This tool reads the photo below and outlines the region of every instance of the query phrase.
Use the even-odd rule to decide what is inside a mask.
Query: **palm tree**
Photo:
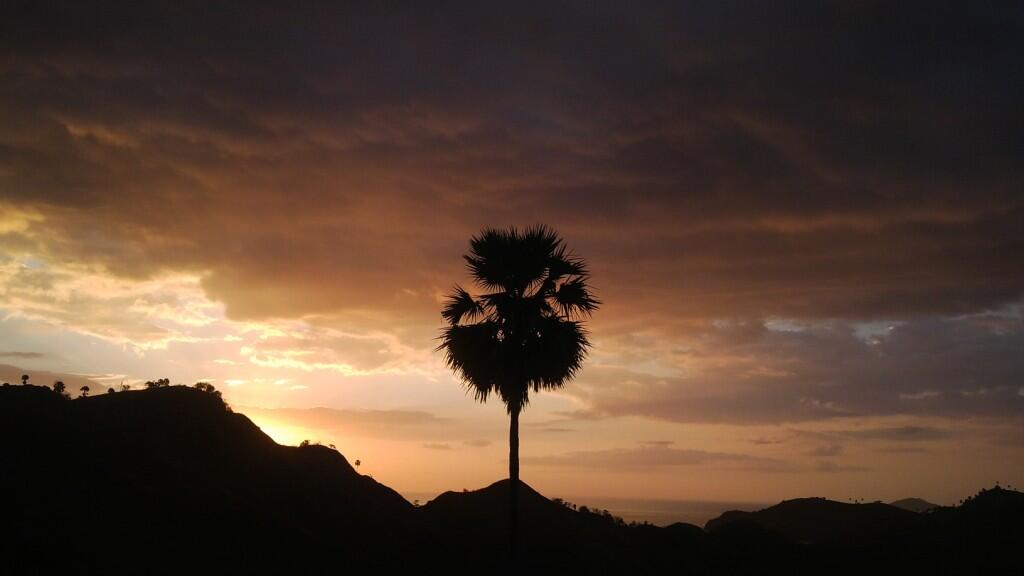
[[[438,350],[444,350],[446,363],[481,403],[494,393],[503,401],[509,414],[510,550],[514,560],[517,552],[519,472],[519,444],[518,425],[520,412],[528,404],[530,391],[560,389],[577,374],[590,346],[582,319],[592,314],[601,303],[591,295],[588,285],[589,274],[585,262],[571,253],[554,230],[543,225],[520,231],[513,227],[506,229],[486,229],[470,239],[470,251],[464,258],[474,282],[484,293],[475,296],[456,284],[441,313],[449,325],[443,329]]]

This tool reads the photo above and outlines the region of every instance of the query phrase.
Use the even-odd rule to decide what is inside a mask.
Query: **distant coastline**
[[[558,497],[578,505],[584,505],[590,508],[607,509],[615,516],[621,517],[627,522],[646,522],[659,526],[665,526],[678,522],[682,522],[702,526],[709,520],[717,517],[724,512],[732,510],[755,511],[768,507],[772,503],[683,500],[661,499],[646,499],[611,497],[563,496],[552,493],[551,498]],[[418,501],[421,505],[439,496],[435,492],[399,492],[410,502]]]

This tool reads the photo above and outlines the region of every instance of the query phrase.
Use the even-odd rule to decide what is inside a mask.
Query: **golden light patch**
[[[45,221],[45,217],[37,211],[26,208],[17,207],[0,203],[0,234],[19,233],[27,231],[33,223]]]
[[[311,431],[260,415],[252,414],[246,414],[261,430],[279,444],[298,446],[303,440],[311,438]]]

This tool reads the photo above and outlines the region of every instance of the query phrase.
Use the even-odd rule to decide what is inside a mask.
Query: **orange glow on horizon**
[[[244,414],[258,427],[280,445],[297,446],[304,440],[317,441],[317,439],[311,435],[311,431],[275,420],[266,417],[261,415]]]

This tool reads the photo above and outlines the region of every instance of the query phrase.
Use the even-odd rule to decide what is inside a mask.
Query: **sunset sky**
[[[1024,256],[1024,9],[851,1],[791,3],[725,2],[538,4],[346,8],[324,4],[115,3],[42,9],[34,3],[6,2],[0,16],[0,378],[101,389],[165,377],[176,383],[212,382],[231,404],[281,443],[330,442],[365,473],[405,494],[480,487],[507,475],[508,419],[501,403],[476,404],[435,353],[443,295],[456,283],[470,282],[461,258],[470,236],[485,226],[549,224],[590,264],[595,292],[604,304],[588,324],[594,346],[581,374],[561,392],[535,395],[522,418],[522,479],[546,495],[770,502],[799,495],[890,500],[911,495],[949,504],[997,481],[1024,486]]]

